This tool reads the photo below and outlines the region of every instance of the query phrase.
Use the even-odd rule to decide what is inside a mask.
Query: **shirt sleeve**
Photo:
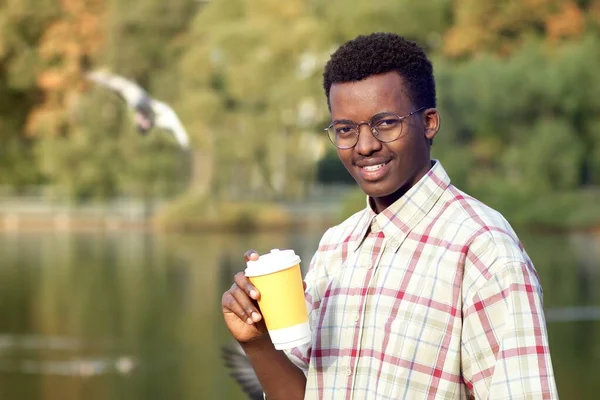
[[[316,253],[311,263],[304,281],[306,284],[305,297],[307,310],[308,314],[309,324],[313,333],[315,328],[315,316],[314,309],[316,298],[315,288],[312,284],[312,276],[314,273],[314,264],[317,258]],[[308,371],[310,356],[312,348],[312,341],[304,345],[293,348],[289,350],[284,350],[289,359],[307,375]]]
[[[506,399],[525,398],[558,399],[552,367],[542,303],[542,290],[536,273],[532,264],[526,260],[503,260],[501,266],[494,265],[488,269],[492,273],[485,282],[463,306],[463,326],[461,346],[463,379],[476,399]]]

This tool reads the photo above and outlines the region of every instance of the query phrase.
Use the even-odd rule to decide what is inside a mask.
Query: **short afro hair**
[[[323,75],[323,85],[328,103],[331,86],[335,83],[342,83],[362,80],[370,76],[395,71],[403,78],[409,92],[408,95],[415,107],[436,107],[436,97],[435,84],[432,65],[425,52],[418,44],[394,33],[373,33],[369,35],[362,35],[345,43],[334,52],[325,67]]]

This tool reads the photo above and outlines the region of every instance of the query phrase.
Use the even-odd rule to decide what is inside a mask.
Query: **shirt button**
[[[397,247],[399,243],[397,242],[399,241],[393,240],[390,243],[390,245],[393,247]]]
[[[349,376],[351,376],[352,372],[351,368],[348,368],[346,371],[346,375]]]
[[[360,315],[359,314],[355,314],[354,317],[354,322],[358,323],[360,319]]]

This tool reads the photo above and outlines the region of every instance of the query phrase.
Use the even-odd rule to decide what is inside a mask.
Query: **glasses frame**
[[[403,116],[393,112],[383,112],[373,115],[369,121],[364,121],[356,122],[349,120],[335,120],[326,128],[323,130],[326,132],[329,139],[332,144],[339,149],[350,149],[355,147],[358,142],[359,137],[360,133],[360,129],[361,125],[368,125],[370,129],[371,134],[379,141],[383,143],[389,143],[399,139],[402,135],[403,131],[403,124],[405,119],[417,113],[426,109],[428,107],[421,107],[408,114]],[[400,132],[396,138],[389,140],[383,140],[377,136],[379,135],[377,128],[372,125],[373,119],[382,114],[388,114],[395,115],[399,119],[401,126]],[[356,126],[356,138],[355,143],[351,146],[345,146],[341,147],[336,144],[334,140],[330,137],[329,131],[334,125],[336,123],[342,121],[351,123]]]

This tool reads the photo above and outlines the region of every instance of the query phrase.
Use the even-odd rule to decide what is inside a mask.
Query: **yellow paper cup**
[[[271,339],[276,349],[280,350],[292,348],[310,342],[311,335],[306,306],[300,266],[300,259],[293,250],[285,250],[273,249],[271,252],[260,256],[258,260],[248,261],[245,274],[256,288],[260,291],[261,296],[258,303]]]

